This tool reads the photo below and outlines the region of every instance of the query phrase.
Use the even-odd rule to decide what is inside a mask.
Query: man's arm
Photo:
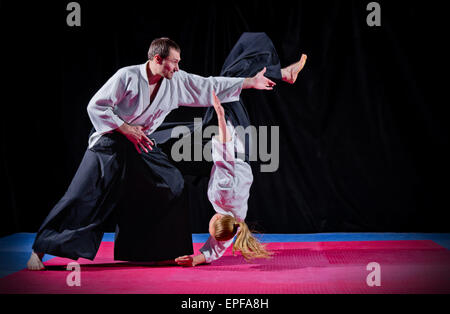
[[[87,107],[87,112],[92,123],[97,132],[104,134],[112,131],[120,127],[124,122],[121,118],[114,113],[114,107],[122,98],[125,92],[124,71],[119,70],[104,84],[92,98]]]
[[[126,74],[122,68],[121,70],[117,71],[94,96],[89,103],[87,108],[88,114],[93,125],[97,132],[104,134],[113,131],[118,131],[128,138],[134,145],[137,151],[141,154],[141,149],[146,152],[152,149],[151,145],[155,145],[146,137],[144,128],[140,126],[131,126],[124,122],[119,116],[114,113],[114,109],[116,105],[126,93]]]
[[[201,107],[210,107],[213,103],[212,94],[214,91],[222,103],[227,103],[239,101],[240,96],[242,89],[249,89],[272,90],[275,85],[275,83],[263,76],[266,70],[265,68],[252,78],[217,77],[206,78],[194,74],[190,74],[183,71],[178,71],[178,87],[175,102],[176,106]]]

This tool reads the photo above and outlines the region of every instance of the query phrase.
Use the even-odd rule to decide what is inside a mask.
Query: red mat
[[[223,258],[209,265],[204,265],[193,268],[172,267],[151,267],[137,266],[113,260],[113,242],[103,242],[94,262],[81,259],[80,287],[69,287],[66,282],[66,278],[71,272],[66,270],[66,265],[73,261],[61,258],[54,258],[44,264],[50,269],[40,272],[24,270],[0,279],[0,293],[38,293],[42,294],[77,293],[95,293],[196,294],[284,294],[317,293],[324,294],[347,293],[367,293],[371,294],[386,293],[406,294],[411,293],[450,293],[450,251],[431,241],[378,241],[374,242],[270,243],[268,248],[274,250],[276,254],[271,260],[258,260],[247,264],[241,256],[232,256],[230,248]],[[380,286],[369,287],[366,279],[372,271],[367,269],[367,265],[373,262],[380,264]],[[202,244],[194,244],[195,252],[200,248]]]

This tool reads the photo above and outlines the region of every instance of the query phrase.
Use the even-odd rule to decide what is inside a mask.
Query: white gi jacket
[[[212,77],[206,78],[196,75],[187,73],[181,70],[175,73],[172,79],[163,79],[160,88],[151,105],[149,84],[146,69],[147,63],[141,65],[131,66],[118,70],[94,96],[89,103],[87,108],[89,116],[96,131],[89,139],[89,148],[92,148],[101,136],[118,128],[125,122],[131,125],[147,127],[146,135],[150,135],[159,127],[170,112],[180,106],[203,107],[208,107],[213,105],[212,95],[213,89],[222,103],[238,101],[245,78]]]
[[[234,217],[239,221],[245,221],[248,208],[247,204],[253,179],[251,167],[247,163],[240,159],[235,157],[235,152],[243,153],[244,149],[243,142],[238,138],[233,129],[232,125],[228,122],[228,129],[232,135],[232,139],[230,142],[222,143],[214,137],[212,141],[212,155],[214,163],[211,173],[208,189],[208,197],[216,212],[225,215],[230,215]],[[207,264],[220,258],[229,246],[233,243],[233,239],[223,242],[217,241],[211,235],[200,250],[205,257]]]

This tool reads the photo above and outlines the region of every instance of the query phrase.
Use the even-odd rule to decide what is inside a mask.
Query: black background
[[[368,1],[284,1],[243,0],[239,1],[191,1],[187,2],[153,1],[77,1],[81,6],[81,27],[69,27],[66,23],[68,0],[51,3],[41,1],[27,2],[1,1],[1,66],[3,78],[1,96],[1,177],[3,182],[0,236],[16,232],[35,232],[56,202],[63,196],[83,156],[91,126],[86,110],[90,98],[119,68],[145,62],[149,44],[155,37],[168,36],[181,46],[181,69],[204,76],[218,75],[228,53],[243,31],[266,32],[275,44],[283,67],[297,61],[302,53],[308,54],[308,63],[294,86],[279,82],[274,92],[244,91],[243,95],[253,126],[280,126],[280,167],[276,173],[260,173],[258,163],[253,164],[255,180],[251,192],[247,222],[262,233],[361,232],[448,232],[448,124],[447,107],[448,75],[447,32],[442,2],[381,1],[382,27],[369,27],[366,22]],[[207,176],[197,181],[187,176],[193,232],[207,232],[207,223],[213,212],[206,198]],[[189,121],[203,112],[198,109],[184,108],[172,113],[168,119]]]

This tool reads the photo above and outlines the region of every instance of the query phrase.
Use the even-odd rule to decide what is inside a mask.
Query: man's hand
[[[146,136],[144,132],[147,128],[145,128],[141,126],[131,126],[125,123],[122,126],[117,129],[118,131],[127,137],[127,139],[131,141],[134,145],[139,154],[142,154],[140,148],[147,153],[148,153],[147,147],[149,150],[153,150],[152,146],[155,144]]]
[[[175,261],[178,265],[185,267],[194,267],[200,264],[202,264],[206,262],[206,259],[204,255],[202,254],[198,254],[200,255],[192,256],[184,256],[176,258]]]
[[[254,76],[255,77],[245,79],[243,86],[243,89],[249,89],[251,88],[261,90],[273,90],[273,87],[277,84],[272,81],[264,76],[264,75],[266,71],[266,66],[264,69]]]

